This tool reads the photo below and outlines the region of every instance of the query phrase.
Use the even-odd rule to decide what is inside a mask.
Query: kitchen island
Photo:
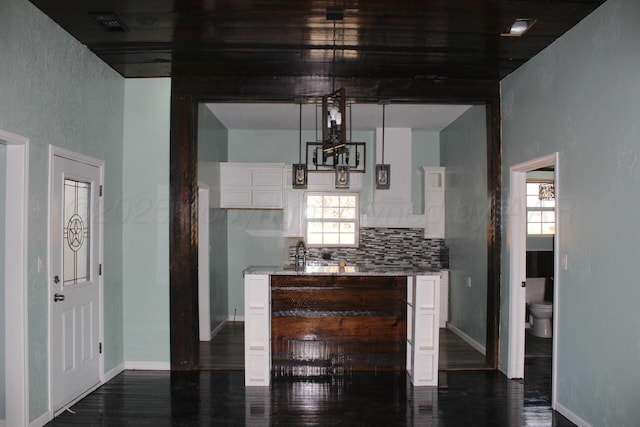
[[[301,377],[343,376],[355,371],[401,371],[406,369],[414,385],[437,385],[440,272],[426,269],[400,269],[396,267],[360,268],[356,266],[308,266],[301,272],[289,267],[253,266],[244,271],[245,295],[245,386],[268,386],[272,376]]]

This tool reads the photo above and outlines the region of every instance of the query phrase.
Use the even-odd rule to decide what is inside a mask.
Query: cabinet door
[[[257,187],[267,186],[276,187],[281,187],[282,183],[282,167],[276,167],[268,168],[254,168],[252,171],[252,186]]]
[[[221,197],[220,204],[222,208],[250,208],[252,205],[252,194],[251,190],[247,189],[234,189],[226,188],[221,191]]]
[[[438,384],[439,342],[439,329],[438,324],[440,296],[440,277],[436,275],[416,276],[411,299],[413,303],[412,347],[410,370],[411,379],[414,386],[434,386]]]
[[[302,237],[302,220],[301,213],[302,215],[303,191],[290,189],[284,191],[283,216],[283,233],[284,237]]]
[[[245,355],[245,386],[268,386],[270,382],[271,359],[270,330],[270,288],[268,275],[253,275],[247,274],[244,279],[245,291],[245,335],[244,339]]]
[[[425,227],[425,238],[445,238],[445,192],[440,190],[441,191],[429,191],[425,192],[425,218],[426,222]]]
[[[251,193],[252,200],[251,205],[252,208],[282,208],[282,189],[256,189],[254,188]]]

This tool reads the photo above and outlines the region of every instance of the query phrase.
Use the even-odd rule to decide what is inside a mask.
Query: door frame
[[[51,245],[51,221],[53,186],[53,170],[54,156],[62,157],[74,161],[87,164],[99,168],[100,184],[104,188],[104,161],[49,144],[49,169],[47,225],[47,241],[48,273],[47,278],[53,277]],[[56,417],[52,407],[53,395],[53,348],[52,344],[53,334],[53,322],[51,306],[53,295],[51,286],[47,286],[48,304],[48,323],[47,327],[48,335],[49,386],[48,395],[48,404],[50,419]],[[103,274],[100,274],[97,279],[98,289],[98,342],[104,342],[104,299]],[[99,207],[97,216],[94,220],[99,237],[98,252],[98,263],[103,264],[104,244],[104,227],[103,214],[104,210],[103,197],[99,197]],[[70,406],[81,399],[104,383],[104,361],[103,352],[99,356],[99,383],[73,399],[67,406]]]
[[[211,329],[211,312],[210,289],[210,264],[209,215],[210,187],[203,183],[198,183],[198,190],[198,270],[199,334],[200,341],[211,341],[212,336]]]
[[[508,209],[509,221],[507,229],[507,242],[510,242],[509,255],[509,287],[510,291],[509,302],[509,338],[507,374],[508,378],[524,378],[526,290],[521,284],[526,278],[526,173],[544,167],[554,166],[554,182],[557,195],[560,182],[559,159],[559,153],[555,152],[510,167],[510,195]],[[552,346],[552,408],[556,408],[557,364],[557,334],[559,321],[558,312],[559,301],[558,292],[560,281],[558,276],[560,231],[559,222],[559,198],[556,196],[555,211],[554,268],[554,290]]]
[[[5,308],[5,348],[13,348],[11,352],[5,351],[5,405],[7,425],[15,426],[27,425],[29,414],[28,368],[27,299],[27,268],[28,188],[28,163],[29,139],[0,129],[0,140],[7,148],[7,157],[6,176],[11,178],[11,184],[6,187],[6,205],[13,208],[6,210],[5,225],[5,243],[11,241],[12,245],[11,251],[5,251]],[[8,286],[9,282],[16,285]]]

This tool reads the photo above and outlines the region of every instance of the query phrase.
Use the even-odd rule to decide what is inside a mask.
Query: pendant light
[[[299,158],[298,164],[292,164],[292,184],[293,188],[298,189],[306,189],[307,187],[308,170],[306,162],[302,163],[301,157],[302,149],[302,106],[303,100],[295,100],[299,105]]]
[[[386,190],[390,189],[390,165],[384,163],[385,141],[385,108],[388,103],[389,105],[389,100],[382,100],[378,102],[382,105],[383,109],[382,122],[382,145],[381,164],[376,164],[375,171],[375,186],[377,190]]]

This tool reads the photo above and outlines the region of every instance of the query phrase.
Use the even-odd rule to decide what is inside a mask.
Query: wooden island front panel
[[[306,377],[343,375],[355,371],[402,371],[406,370],[407,346],[407,278],[403,276],[335,276],[275,275],[270,277],[271,293],[271,354],[272,376],[277,377]]]

